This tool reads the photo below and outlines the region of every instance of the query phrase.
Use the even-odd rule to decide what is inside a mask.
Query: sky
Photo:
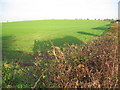
[[[120,0],[0,0],[0,21],[4,22],[9,21],[17,21],[32,20],[36,20],[53,19],[75,19],[75,18],[79,19],[83,18],[82,19],[90,18],[88,19],[103,19],[110,18],[117,19],[118,17],[118,3]]]

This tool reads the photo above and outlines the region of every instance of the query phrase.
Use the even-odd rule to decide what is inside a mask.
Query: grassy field
[[[59,46],[62,46],[63,47],[65,43],[72,44],[81,44],[87,41],[95,39],[98,36],[102,34],[103,34],[103,32],[107,31],[109,26],[110,26],[111,22],[107,21],[103,21],[85,20],[40,20],[38,21],[29,21],[11,22],[3,23],[3,31],[2,35],[3,45],[3,50],[9,50],[20,51],[24,51],[29,52],[34,50],[35,49],[45,50],[46,49],[50,47],[49,42],[50,41],[52,41],[54,45],[61,47]],[[40,47],[36,47],[36,45],[38,46]],[[46,43],[48,44],[45,44]]]
[[[99,36],[103,34],[104,32],[108,31],[108,27],[112,24],[110,21],[104,21],[86,20],[39,20],[35,21],[27,21],[11,22],[3,23],[2,26],[2,47],[3,53],[2,51],[3,57],[8,62],[15,61],[15,60],[18,61],[19,60],[23,62],[29,63],[32,58],[29,54],[36,51],[36,50],[43,51],[47,50],[48,49],[52,46],[51,43],[52,42],[55,46],[67,48],[65,44],[83,44],[88,41],[94,40],[95,39]]]

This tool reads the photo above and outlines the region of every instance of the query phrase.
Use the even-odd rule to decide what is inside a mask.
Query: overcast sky
[[[0,0],[0,19],[3,21],[11,21],[28,20],[33,20],[50,19],[71,19],[80,18],[84,19],[88,18],[93,19],[98,18],[102,19],[107,18],[111,18],[115,19],[118,18],[118,1],[120,1],[120,0]]]

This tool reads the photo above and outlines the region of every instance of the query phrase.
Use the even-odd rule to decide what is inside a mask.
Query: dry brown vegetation
[[[68,45],[69,47],[68,49],[60,48],[53,45],[52,48],[52,50],[50,50],[43,54],[37,52],[36,58],[36,62],[34,62],[35,66],[36,66],[35,70],[41,73],[39,78],[35,84],[33,88],[43,86],[41,87],[58,88],[117,88],[118,86],[118,59],[117,55],[118,45],[117,39],[118,39],[117,29],[118,31],[116,24],[113,24],[110,29],[111,31],[106,33],[105,35],[99,38],[99,40],[94,41],[84,45],[85,46],[73,45]],[[41,83],[41,84],[39,83],[40,81]]]

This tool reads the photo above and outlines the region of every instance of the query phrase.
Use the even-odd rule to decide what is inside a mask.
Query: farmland
[[[33,62],[33,58],[28,54],[32,54],[37,50],[43,52],[51,48],[52,44],[53,45],[60,47],[67,48],[67,44],[71,45],[74,44],[80,45],[85,43],[89,41],[97,39],[99,36],[108,31],[108,27],[112,24],[110,23],[112,22],[108,21],[82,20],[38,20],[36,21],[25,21],[11,22],[7,22],[2,24],[2,41],[3,59],[7,60],[7,62],[16,61],[20,60],[18,61],[25,63],[29,63],[30,61]]]
[[[111,22],[109,21],[103,21],[85,20],[39,20],[37,21],[28,21],[10,22],[4,23],[2,24],[3,28],[2,36],[3,44],[3,50],[8,50],[21,51],[32,52],[35,47],[34,48],[35,42],[35,41],[39,41],[39,45],[40,45],[39,49],[42,51],[49,48],[50,46],[49,44],[47,45],[46,43],[50,43],[48,42],[52,41],[54,45],[61,47],[61,46],[63,47],[65,43],[72,44],[81,44],[88,41],[92,40],[103,34],[103,32],[107,31],[109,26],[111,25]]]

